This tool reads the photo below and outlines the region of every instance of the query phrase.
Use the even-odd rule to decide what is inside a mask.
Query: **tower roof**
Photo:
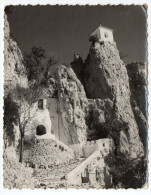
[[[115,30],[104,26],[100,24],[100,25],[91,32],[90,35],[97,29],[100,28],[104,28],[113,32]]]

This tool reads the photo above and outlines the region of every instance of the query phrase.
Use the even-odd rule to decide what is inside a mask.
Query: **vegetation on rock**
[[[24,57],[24,65],[27,72],[27,76],[28,80],[37,84],[38,85],[48,86],[48,80],[51,78],[50,67],[56,64],[57,64],[57,59],[54,58],[54,56],[51,56],[47,57],[45,51],[45,50],[40,47],[33,47],[30,54],[25,54]]]
[[[138,163],[138,159],[135,159],[131,160],[127,157],[122,155],[123,154],[118,155],[113,152],[111,154],[104,158],[106,163],[109,167],[110,168],[109,171],[112,176],[113,186],[113,188],[126,188],[124,189],[132,188],[136,189],[137,188],[142,188],[147,182],[147,161],[145,157],[141,157]]]
[[[18,125],[18,120],[19,116],[18,107],[17,103],[14,101],[11,94],[9,94],[5,97],[4,98],[4,140],[5,148],[7,144],[10,145],[14,142],[15,135],[14,130],[14,126],[17,125]],[[7,142],[8,139],[8,144]]]

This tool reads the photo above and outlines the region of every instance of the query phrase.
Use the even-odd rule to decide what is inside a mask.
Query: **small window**
[[[39,99],[38,102],[38,107],[39,109],[43,109],[43,99]]]
[[[105,143],[103,143],[103,147],[105,147]]]
[[[104,34],[105,38],[108,38],[108,33],[106,31]]]

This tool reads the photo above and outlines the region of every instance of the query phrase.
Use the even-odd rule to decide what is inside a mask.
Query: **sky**
[[[63,63],[70,64],[73,60],[74,52],[78,53],[85,60],[88,54],[90,45],[89,38],[91,32],[97,27],[101,24],[104,26],[114,29],[113,35],[119,51],[126,57],[122,60],[127,64],[133,61],[139,61],[144,62],[146,58],[146,14],[143,7],[137,6],[52,6],[48,5],[46,6],[15,6],[11,8],[8,14],[8,19],[10,26],[10,30],[12,35],[16,39],[23,54],[26,53],[30,53],[33,46],[41,47],[45,49],[48,55],[54,55],[58,57]]]

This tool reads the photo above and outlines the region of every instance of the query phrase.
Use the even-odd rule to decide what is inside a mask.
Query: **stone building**
[[[31,110],[31,114],[32,118],[30,122],[27,127],[28,130],[27,131],[26,138],[30,138],[31,139],[33,137],[39,138],[38,139],[47,137],[48,138],[53,138],[58,140],[62,142],[67,145],[68,145],[68,142],[64,126],[62,121],[61,114],[59,108],[58,98],[52,98],[44,97],[39,99],[35,102]]]
[[[90,35],[90,37],[94,36],[95,37],[100,41],[98,42],[106,41],[104,42],[110,41],[110,42],[114,41],[113,38],[113,29],[108,28],[103,26],[100,24],[100,26],[95,29]]]

